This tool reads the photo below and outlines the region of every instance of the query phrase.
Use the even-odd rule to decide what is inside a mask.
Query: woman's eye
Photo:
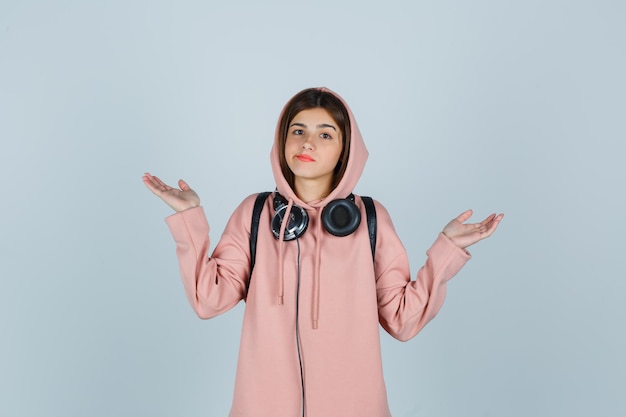
[[[301,135],[305,132],[301,129],[295,129],[293,132],[294,135]]]
[[[324,139],[332,139],[332,136],[330,134],[326,133],[322,133],[321,136]]]

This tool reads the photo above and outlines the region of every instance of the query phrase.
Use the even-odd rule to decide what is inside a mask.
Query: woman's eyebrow
[[[318,124],[317,127],[318,129],[323,128],[331,128],[336,131],[337,131],[336,127],[330,124],[322,123],[324,124]],[[295,126],[300,127],[307,128],[307,125],[303,123],[295,122],[291,124],[290,127],[294,127]]]
[[[320,128],[331,128],[336,131],[336,130],[335,126],[334,126],[330,124],[324,124],[326,123],[317,125],[318,130]]]

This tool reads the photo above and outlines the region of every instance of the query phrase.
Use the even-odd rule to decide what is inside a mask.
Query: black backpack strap
[[[272,193],[270,192],[262,192],[257,195],[254,205],[250,233],[250,263],[249,278],[247,283],[246,292],[247,293],[249,288],[252,276],[252,272],[255,264],[256,252],[256,246],[258,234],[258,230],[260,221],[260,216],[263,209],[268,196]]]
[[[377,223],[375,206],[372,198],[367,196],[360,196],[363,202],[365,207],[367,220],[367,224],[369,236],[372,255],[372,258],[375,259],[376,238],[377,230]]]

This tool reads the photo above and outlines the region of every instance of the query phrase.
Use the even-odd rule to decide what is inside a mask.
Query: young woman
[[[405,341],[413,337],[436,315],[444,300],[447,282],[471,258],[465,248],[491,235],[504,215],[491,215],[478,224],[466,224],[472,213],[466,211],[446,225],[428,252],[427,261],[412,282],[406,251],[395,232],[389,214],[380,203],[374,202],[377,222],[375,256],[371,248],[367,224],[363,199],[352,192],[364,168],[368,153],[352,113],[344,101],[334,92],[322,88],[304,90],[290,100],[281,113],[270,157],[277,189],[265,202],[259,224],[255,266],[250,278],[250,229],[255,195],[247,197],[233,213],[219,242],[210,256],[209,227],[197,194],[182,179],[174,189],[155,176],[144,174],[143,182],[178,213],[165,219],[176,242],[181,274],[189,302],[200,317],[207,319],[227,311],[244,298],[246,303],[231,417],[390,417],[383,377],[378,323],[394,338]],[[339,218],[328,213],[340,212]]]

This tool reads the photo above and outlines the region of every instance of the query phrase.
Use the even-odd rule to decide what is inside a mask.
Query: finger
[[[481,234],[487,231],[491,227],[491,223],[492,223],[496,216],[495,214],[491,214],[485,219],[479,223],[475,223],[467,226],[469,226],[473,228],[475,232],[477,232]]]
[[[491,236],[495,231],[500,223],[504,216],[503,214],[498,214],[500,215],[496,216],[483,234],[484,235],[483,239],[484,238]]]
[[[153,176],[154,179],[156,184],[161,187],[164,191],[166,191],[172,188],[163,182],[159,177],[155,176]]]
[[[457,216],[456,220],[460,222],[460,223],[464,223],[466,221],[472,216],[473,212],[471,209],[469,209]]]
[[[187,183],[182,179],[181,178],[178,182],[179,188],[184,191],[190,190],[191,189]]]
[[[152,179],[144,177],[143,181],[147,188],[154,194],[160,197],[163,191],[162,187],[155,183]]]
[[[153,180],[153,179],[152,175],[146,172],[142,177],[142,179],[144,183],[149,182],[151,183]]]
[[[493,221],[496,216],[496,214],[495,213],[490,215],[481,222],[478,224],[483,225],[487,225],[492,221]]]
[[[151,189],[156,189],[160,187],[159,183],[155,180],[155,177],[147,173],[142,177],[143,183]]]

